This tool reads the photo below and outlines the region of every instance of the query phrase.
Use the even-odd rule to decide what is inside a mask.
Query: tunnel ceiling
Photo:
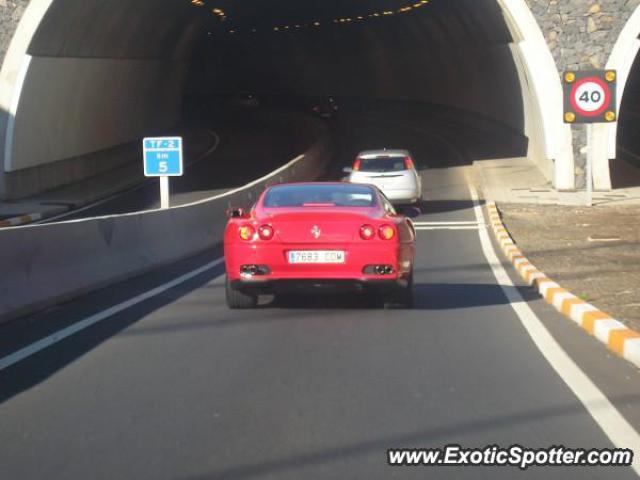
[[[422,25],[427,35],[432,34],[448,42],[463,43],[471,41],[486,43],[509,43],[511,38],[496,0],[352,0],[348,1],[328,0],[318,3],[283,0],[262,1],[258,0],[244,2],[218,0],[219,11],[224,13],[223,21],[207,23],[209,35],[225,34],[229,36],[276,34],[324,34],[328,32],[380,26],[387,27],[415,22],[429,22]]]
[[[167,131],[184,121],[184,105],[193,99],[232,94],[242,90],[284,98],[330,95],[367,102],[374,100],[443,105],[497,121],[520,133],[524,129],[522,91],[510,44],[512,39],[496,0],[81,0],[53,0],[27,49],[32,58],[16,116],[12,152],[5,164],[7,171],[23,170],[108,149],[151,133]],[[32,142],[35,133],[42,141]]]
[[[197,36],[202,35],[212,40],[228,37],[252,36],[263,40],[264,35],[293,35],[297,34],[334,35],[341,31],[373,27],[394,28],[399,24],[422,29],[424,38],[431,42],[451,44],[509,43],[510,37],[497,4],[495,0],[326,0],[319,2],[291,0],[110,0],[55,0],[40,25],[29,48],[29,54],[37,56],[119,58],[189,58]]]

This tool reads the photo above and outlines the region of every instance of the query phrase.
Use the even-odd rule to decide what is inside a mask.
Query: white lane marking
[[[441,222],[412,222],[417,226],[444,226],[442,225],[451,226],[457,226],[474,225],[476,226],[480,223],[476,221],[443,221]]]
[[[200,275],[219,266],[223,263],[224,259],[223,257],[187,273],[153,289],[139,295],[126,301],[95,314],[56,332],[0,359],[0,371],[5,369],[85,329],[99,322],[163,293]]]
[[[416,231],[422,231],[443,230],[477,230],[482,227],[475,225],[477,226],[446,226],[414,226]]]
[[[122,196],[139,190],[149,185],[150,181],[148,180],[142,180],[142,183],[114,194],[95,202],[80,208],[71,210],[55,216],[47,218],[41,221],[35,222],[33,224],[40,224],[49,223],[59,219],[74,215],[92,208],[99,206]],[[188,163],[186,167],[190,167],[200,162],[215,151],[219,146],[221,142],[220,136],[215,131],[208,130],[209,133],[213,135],[215,140],[214,145],[192,162]]]
[[[413,222],[415,230],[420,231],[445,230],[476,230],[479,228],[486,228],[486,224],[475,221],[444,221],[440,222]]]
[[[496,253],[486,230],[480,228],[479,233],[482,250],[498,282],[509,301],[511,306],[521,321],[534,343],[551,366],[565,383],[574,393],[595,421],[615,446],[619,448],[630,448],[634,453],[633,470],[640,476],[640,435],[626,420],[609,400],[569,356],[553,337],[520,294],[504,269]],[[479,222],[484,221],[484,215],[478,199],[478,193],[469,181],[469,187],[473,201],[475,214]]]

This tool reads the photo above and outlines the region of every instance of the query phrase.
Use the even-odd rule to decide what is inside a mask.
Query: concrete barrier
[[[324,170],[330,157],[330,138],[326,127],[309,123],[312,133],[317,139],[307,151],[272,173],[245,186],[210,199],[162,211],[153,211],[53,224],[4,229],[0,231],[0,323],[75,297],[87,292],[210,249],[221,242],[226,221],[225,210],[231,206],[249,207],[266,187],[278,183],[316,179]],[[295,122],[292,130],[303,129],[305,125]],[[303,135],[311,134],[308,129]]]

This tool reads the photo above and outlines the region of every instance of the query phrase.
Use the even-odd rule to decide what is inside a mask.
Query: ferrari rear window
[[[332,185],[289,185],[273,187],[266,193],[263,204],[265,208],[290,207],[322,207],[326,206],[345,207],[372,207],[376,205],[376,196],[374,191],[369,187],[361,185]]]
[[[406,170],[405,161],[405,157],[380,156],[382,157],[366,158],[360,158],[360,166],[359,170],[365,172],[378,173],[397,172]]]

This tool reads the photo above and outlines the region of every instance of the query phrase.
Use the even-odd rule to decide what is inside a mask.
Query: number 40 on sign
[[[564,123],[610,123],[617,120],[616,85],[617,75],[615,70],[582,71],[578,72],[571,71],[565,72],[563,76],[564,96]]]

